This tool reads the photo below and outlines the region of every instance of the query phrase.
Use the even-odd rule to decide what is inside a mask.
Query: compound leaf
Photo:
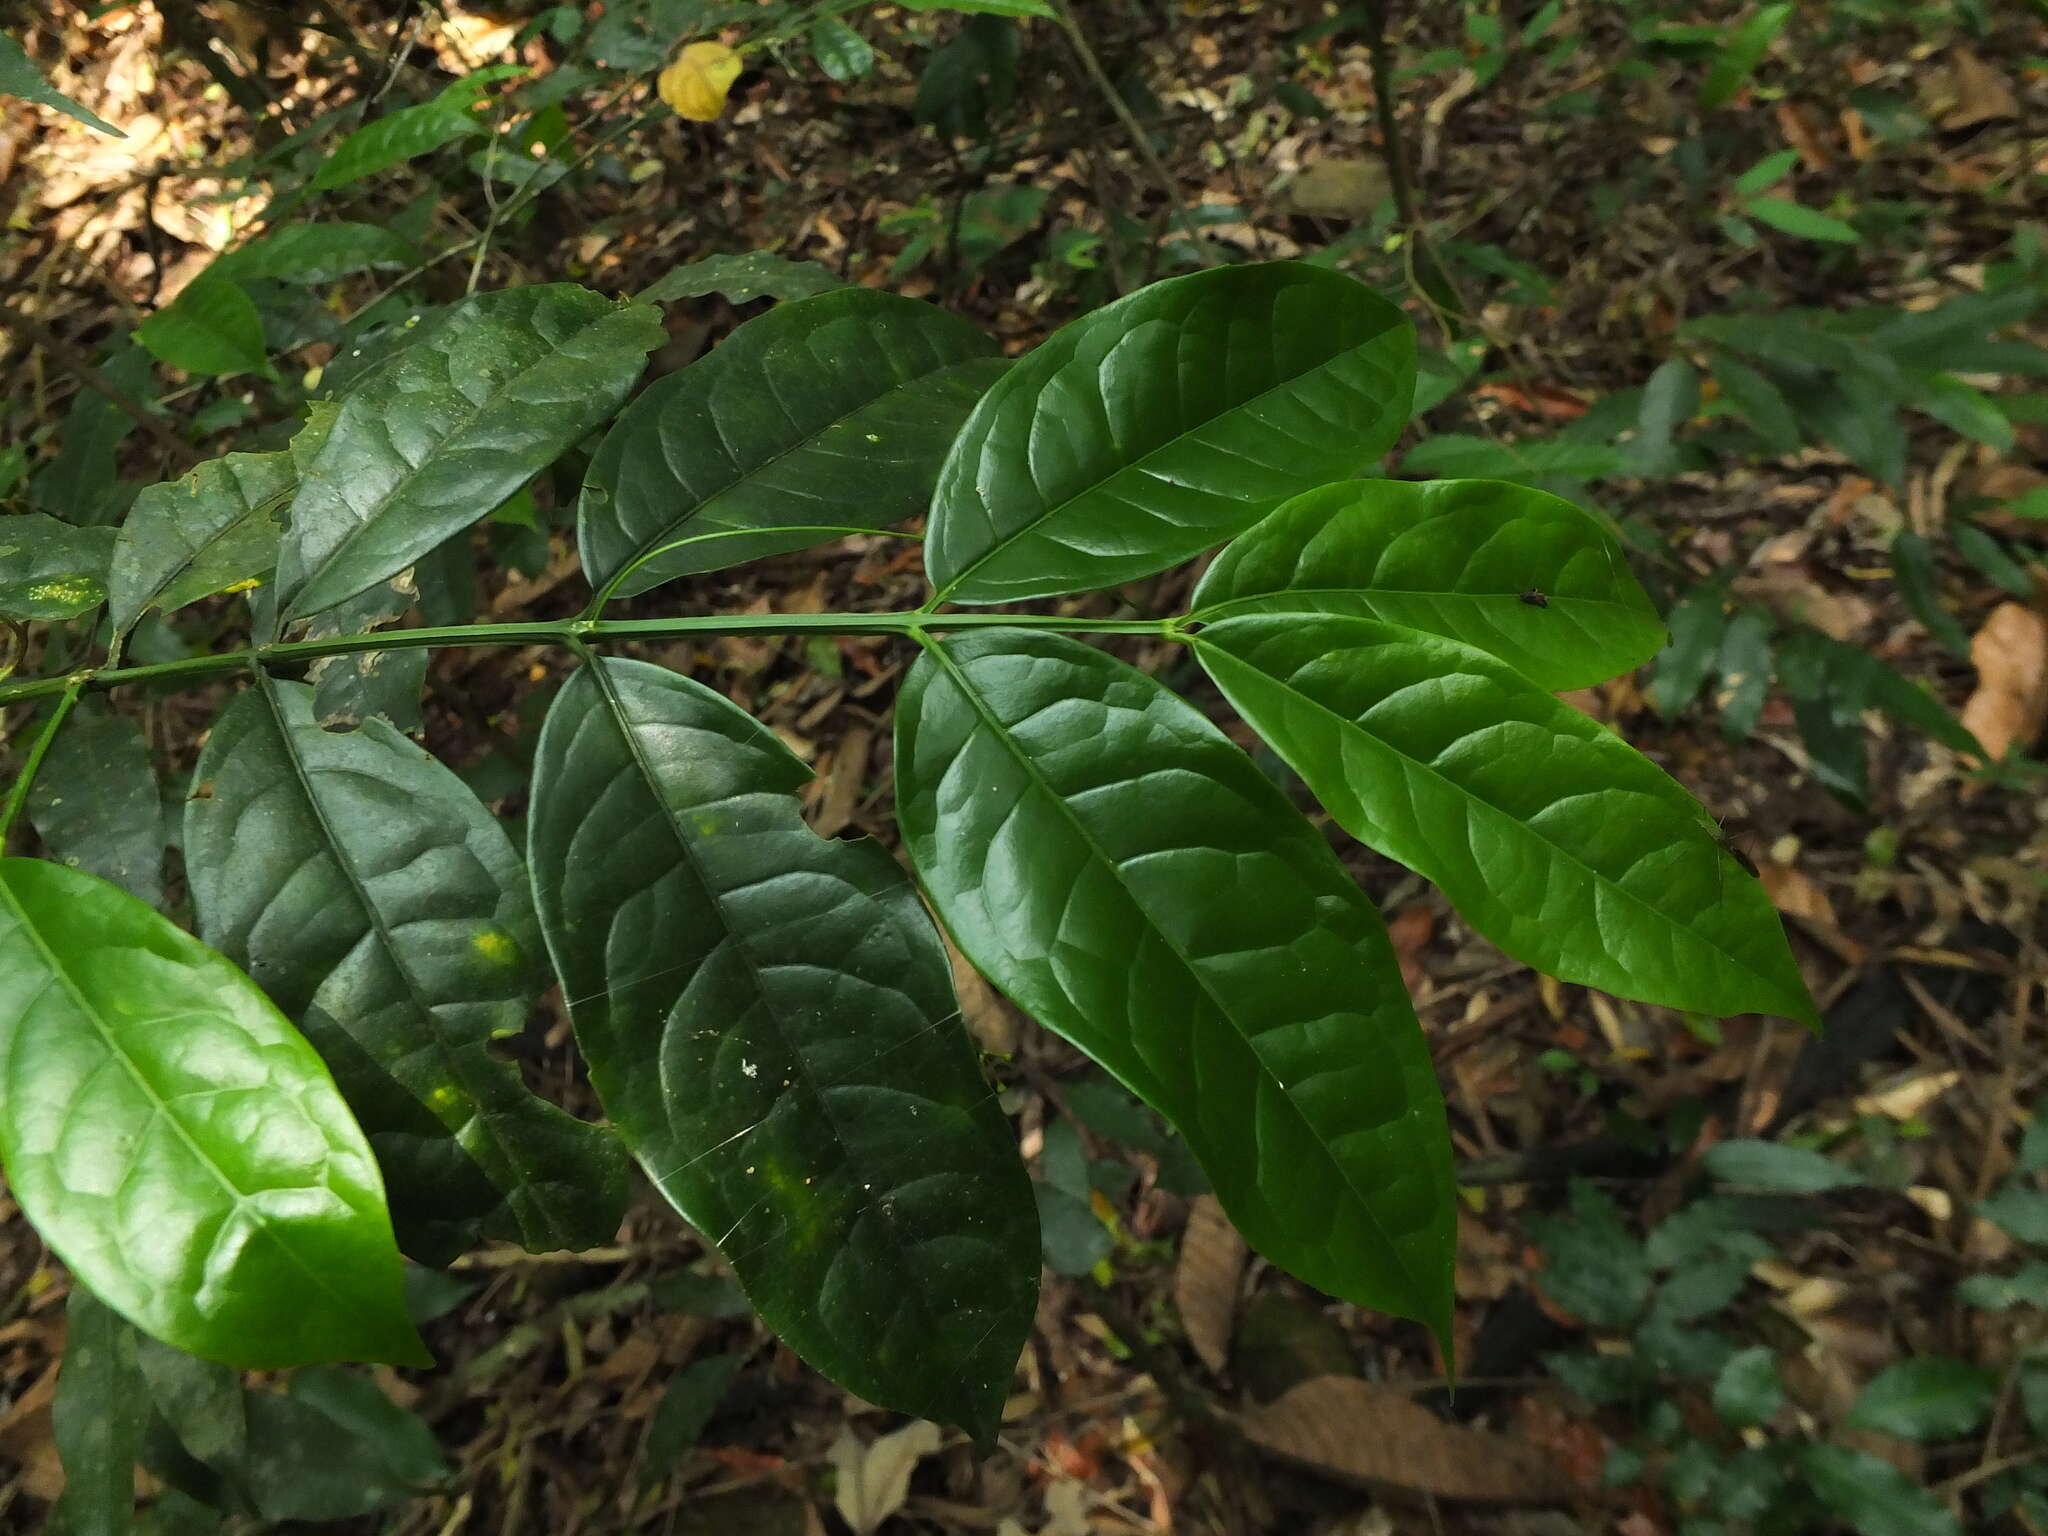
[[[1291,500],[1231,543],[1208,569],[1191,600],[1195,618],[1207,621],[1247,612],[1330,612],[1373,618],[1462,641],[1503,659],[1545,690],[1587,687],[1644,663],[1662,647],[1665,632],[1653,606],[1629,570],[1619,544],[1591,514],[1552,494],[1499,481],[1408,482],[1380,480],[1330,484]]]
[[[1313,827],[1215,726],[1152,679],[1070,638],[994,629],[927,646],[899,701],[896,752],[900,824],[925,890],[963,953],[1030,1015],[1072,1041],[1179,1128],[1239,1231],[1271,1258],[1332,1295],[1426,1321],[1442,1337],[1449,1323],[1454,1201],[1444,1112],[1428,1054],[1381,920]]]
[[[665,336],[657,308],[616,303],[574,285],[555,283],[477,295],[456,306],[350,392],[307,470],[292,507],[278,572],[288,618],[304,618],[336,605],[404,568],[500,503],[615,410],[643,369],[645,357]]]
[[[520,859],[495,819],[453,773],[378,719],[350,732],[325,732],[315,723],[311,687],[267,679],[235,700],[217,722],[198,765],[186,816],[185,855],[202,934],[242,964],[326,1057],[389,1175],[403,1246],[417,1259],[450,1257],[480,1228],[539,1250],[591,1246],[613,1238],[624,1203],[624,1160],[608,1136],[527,1092],[515,1069],[490,1055],[489,1041],[519,1032],[541,984],[539,939]]]
[[[62,726],[32,784],[26,806],[48,858],[106,880],[153,907],[161,906],[164,892],[162,862],[167,840],[163,802],[139,721],[114,712],[100,698],[82,697]]]
[[[1231,703],[1303,778],[1344,830],[1437,883],[1468,922],[1511,955],[1564,979],[1666,1006],[1721,1016],[1757,1010],[1815,1023],[1815,1012],[1767,895],[1721,845],[1710,817],[1680,786],[1609,731],[1495,659],[1458,642],[1348,616],[1249,615],[1206,626],[1194,640],[1198,657]]]
[[[723,1250],[761,1317],[817,1368],[875,1403],[992,1430],[1033,1313],[1039,1251],[1031,1195],[1009,1131],[960,1028],[944,948],[904,874],[876,843],[819,840],[802,821],[796,794],[811,774],[765,727],[707,688],[644,662],[608,659],[586,665],[553,702],[537,753],[529,845],[541,918],[597,1092],[628,1145],[675,1207]]]
[[[985,604],[1093,589],[1157,572],[1241,531],[1289,496],[1360,471],[1386,451],[1407,420],[1415,373],[1414,331],[1397,307],[1347,276],[1296,262],[1214,269],[1158,283],[1073,322],[1012,368],[976,406],[947,457],[932,503],[927,562],[940,596],[960,603]]]
[[[139,494],[116,539],[108,584],[109,613],[117,631],[127,631],[152,606],[169,612],[219,592],[259,581],[275,567],[284,507],[298,481],[290,452],[232,454],[203,463],[180,480],[150,486]]]
[[[923,508],[954,432],[1003,367],[991,339],[963,320],[922,302],[851,287],[781,306],[749,322],[708,356],[649,387],[616,422],[592,462],[579,507],[579,540],[586,573],[600,587],[629,570],[616,591],[629,596],[683,574],[722,567],[814,543],[820,536],[789,525],[889,526]],[[657,554],[682,538],[750,529],[766,530],[753,537],[714,539]]]
[[[91,876],[39,860],[0,860],[0,1150],[12,1194],[43,1238],[98,1297],[147,1332],[197,1355],[252,1369],[343,1359],[428,1363],[403,1309],[401,1272],[379,1176],[368,1146],[315,1052],[240,970],[134,898]]]

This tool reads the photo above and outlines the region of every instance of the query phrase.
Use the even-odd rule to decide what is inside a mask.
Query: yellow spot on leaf
[[[694,121],[711,122],[722,114],[731,87],[743,69],[739,55],[725,44],[714,41],[692,43],[658,76],[658,93],[680,116]]]
[[[252,577],[232,584],[222,589],[224,594],[235,594],[255,589],[263,585],[262,578]]]
[[[508,966],[518,963],[521,953],[518,943],[511,935],[499,928],[489,928],[479,932],[471,939],[471,946],[480,957],[493,965]]]

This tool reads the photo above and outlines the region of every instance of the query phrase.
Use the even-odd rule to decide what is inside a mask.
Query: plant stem
[[[4,806],[0,806],[0,852],[4,852],[6,840],[23,806],[44,758],[62,725],[76,703],[88,681],[88,674],[80,673],[67,678],[48,680],[60,685],[62,692],[59,701],[30,749],[27,759],[7,795]]]
[[[1177,619],[1094,619],[978,612],[934,614],[919,611],[886,613],[754,614],[647,619],[542,621],[417,628],[267,644],[171,662],[88,671],[0,686],[0,706],[85,688],[103,689],[132,683],[198,681],[220,674],[360,652],[481,645],[556,645],[579,647],[598,642],[748,634],[902,635],[921,637],[930,631],[1001,627],[1048,629],[1068,633],[1122,634],[1177,638]]]
[[[1146,132],[1107,73],[1081,29],[1068,0],[1052,0],[1059,13],[1058,23],[1090,78],[1132,140],[1133,145],[1168,200],[1168,218],[1180,224],[1199,260],[1206,266],[1216,266],[1220,262],[1184,215],[1179,185],[1158,154]]]

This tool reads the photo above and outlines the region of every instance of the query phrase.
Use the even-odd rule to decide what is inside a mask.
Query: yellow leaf
[[[690,44],[658,77],[659,96],[682,117],[705,123],[717,119],[723,111],[732,85],[743,69],[739,54],[725,44],[711,40]]]

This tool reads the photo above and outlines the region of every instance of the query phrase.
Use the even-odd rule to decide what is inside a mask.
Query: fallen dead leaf
[[[908,1495],[910,1479],[921,1458],[937,1451],[942,1439],[937,1424],[920,1420],[866,1445],[845,1428],[826,1453],[837,1472],[834,1503],[856,1536],[868,1536],[902,1507]]]
[[[658,94],[678,115],[693,121],[712,122],[723,113],[731,87],[744,68],[736,51],[718,41],[702,41],[689,44],[657,78]]]
[[[1390,195],[1391,187],[1385,166],[1378,157],[1340,158],[1326,158],[1301,170],[1277,193],[1279,207],[1286,212],[1335,221],[1362,222],[1370,217],[1383,199]]]
[[[982,1051],[999,1056],[1014,1056],[1020,1041],[1019,1013],[952,944],[949,938],[946,942],[958,1002],[967,1030]]]
[[[1859,1114],[1874,1114],[1897,1120],[1907,1120],[1919,1116],[1937,1099],[1960,1081],[1962,1075],[1957,1069],[1911,1076],[1854,1100],[1854,1106]]]
[[[1239,1280],[1249,1249],[1213,1195],[1203,1193],[1191,1203],[1174,1278],[1174,1297],[1192,1348],[1214,1374],[1223,1374],[1228,1357],[1235,1319]]]
[[[1425,975],[1420,954],[1433,937],[1436,925],[1436,914],[1427,904],[1418,902],[1407,906],[1388,922],[1388,933],[1397,956],[1404,983],[1412,994],[1420,987]]]
[[[2011,750],[2029,751],[2048,721],[2048,619],[2031,606],[2009,601],[1996,608],[1971,640],[1971,656],[1979,676],[1978,686],[1962,709],[1962,723],[1974,733],[1992,760],[2002,759]]]
[[[1545,1454],[1524,1442],[1443,1422],[1402,1392],[1354,1378],[1322,1377],[1299,1384],[1278,1399],[1243,1415],[1240,1426],[1254,1445],[1337,1480],[1370,1488],[1394,1488],[1443,1498],[1506,1503],[1562,1503],[1573,1496],[1570,1481]]]
[[[1846,642],[1856,639],[1872,622],[1876,612],[1868,601],[1854,594],[1837,594],[1824,588],[1800,565],[1774,563],[1753,575],[1743,576],[1732,585],[1733,597],[1759,602],[1788,620],[1810,624],[1831,638]]]
[[[1819,137],[1818,114],[1795,102],[1780,102],[1776,110],[1777,121],[1788,145],[1798,152],[1806,168],[1813,171],[1826,171],[1832,166],[1833,156]]]
[[[1826,925],[1831,928],[1839,926],[1835,912],[1825,891],[1809,877],[1794,867],[1781,863],[1766,861],[1758,865],[1758,877],[1773,905],[1782,913]]]
[[[1951,55],[1950,82],[1955,95],[1955,105],[1939,121],[1945,130],[1958,131],[1987,121],[2015,118],[2018,114],[2018,103],[2013,89],[2004,76],[1967,48],[1956,48]]]
[[[873,733],[867,726],[857,724],[850,727],[832,753],[830,766],[824,775],[825,787],[813,824],[813,829],[820,838],[834,838],[854,820],[865,784]]]

